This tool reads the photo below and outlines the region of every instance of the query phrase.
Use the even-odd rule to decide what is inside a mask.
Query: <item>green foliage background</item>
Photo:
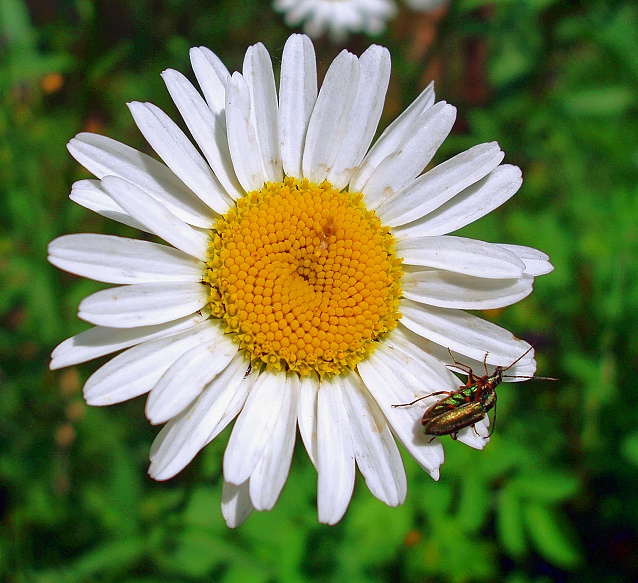
[[[220,513],[221,461],[228,431],[212,443],[183,473],[168,483],[156,483],[146,476],[147,455],[155,432],[144,419],[142,398],[107,410],[84,406],[80,388],[96,363],[54,373],[47,370],[50,351],[59,342],[87,327],[75,317],[78,302],[98,285],[58,271],[45,262],[47,242],[69,232],[133,233],[68,201],[71,182],[88,176],[67,154],[65,143],[80,130],[97,131],[141,149],[147,149],[124,104],[130,100],[150,101],[177,116],[158,73],[170,66],[191,76],[187,48],[206,44],[236,71],[249,44],[263,40],[277,62],[289,31],[267,1],[123,0],[0,0],[0,556],[0,580],[14,582],[153,582],[424,581],[460,583],[479,581],[535,582],[560,581],[624,582],[638,579],[638,426],[637,422],[638,264],[638,5],[632,1],[457,0],[441,18],[402,11],[378,42],[392,49],[393,73],[383,127],[435,76],[439,95],[459,107],[457,127],[438,155],[441,160],[479,142],[498,140],[512,163],[522,166],[526,181],[516,198],[463,232],[487,240],[536,246],[550,254],[556,271],[537,280],[535,294],[517,305],[486,316],[538,345],[539,374],[561,377],[558,383],[533,382],[503,386],[499,393],[499,427],[482,453],[448,440],[440,482],[433,482],[405,455],[410,487],[405,506],[391,510],[373,498],[360,479],[345,520],[333,528],[316,523],[316,472],[299,446],[281,499],[271,513],[254,513],[239,530],[227,530]],[[322,72],[341,48],[323,39],[315,44]],[[373,41],[356,35],[344,45],[358,55]]]

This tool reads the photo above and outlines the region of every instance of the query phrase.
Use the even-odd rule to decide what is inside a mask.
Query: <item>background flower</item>
[[[392,0],[274,0],[273,7],[276,11],[283,13],[286,24],[292,28],[303,24],[303,31],[312,37],[319,37],[327,33],[331,38],[337,42],[343,41],[350,33],[362,33],[370,35],[377,35],[385,29],[386,22],[395,16],[397,11],[396,6]]]

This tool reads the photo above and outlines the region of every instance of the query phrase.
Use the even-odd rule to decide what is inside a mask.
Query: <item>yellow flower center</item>
[[[260,190],[249,193],[217,221],[211,234],[205,280],[210,285],[209,306],[213,316],[224,320],[226,332],[233,334],[240,348],[247,351],[253,366],[260,364],[270,370],[293,370],[304,376],[316,371],[320,375],[335,375],[353,368],[373,350],[378,339],[397,326],[402,261],[395,256],[393,236],[374,213],[365,208],[362,194],[337,191],[328,182],[318,185],[288,177],[281,183],[268,183]]]

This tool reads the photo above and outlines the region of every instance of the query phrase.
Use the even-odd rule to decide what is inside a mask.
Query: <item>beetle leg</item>
[[[391,406],[395,408],[399,407],[410,406],[420,401],[432,396],[444,394],[449,396],[453,393],[449,391],[440,391],[438,392],[432,393],[418,398],[411,402],[402,404],[396,404]]]
[[[485,439],[489,438],[492,434],[494,430],[496,422],[496,400],[494,403],[494,412],[493,416],[492,425],[490,428],[490,431],[487,437],[485,437]]]

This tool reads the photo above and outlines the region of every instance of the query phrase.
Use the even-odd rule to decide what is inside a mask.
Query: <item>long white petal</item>
[[[225,118],[221,119],[212,112],[202,97],[184,75],[174,70],[169,69],[161,73],[164,81],[190,132],[200,147],[207,161],[221,185],[232,199],[238,199],[244,192],[236,177],[231,159],[226,132]]]
[[[519,168],[511,165],[501,165],[480,181],[465,189],[452,199],[421,219],[408,224],[397,227],[392,231],[398,240],[426,235],[431,236],[447,234],[475,221],[487,214],[505,202],[517,192],[522,183],[522,176]]]
[[[163,324],[152,326],[124,329],[97,326],[84,331],[64,341],[53,350],[50,369],[55,370],[89,361],[144,342],[170,336],[200,324],[207,317],[196,313],[184,318]]]
[[[389,506],[396,506],[404,502],[407,491],[407,481],[401,457],[386,420],[377,404],[370,395],[358,375],[350,373],[343,378],[344,391],[342,396],[344,405],[348,415],[356,461],[368,487],[374,496]]]
[[[172,247],[145,241],[107,235],[93,234],[74,234],[58,237],[48,245],[48,261],[63,270],[98,281],[117,284],[145,283],[169,281],[196,282],[201,280],[204,267],[203,263]]]
[[[527,275],[514,279],[489,279],[470,276],[434,269],[414,271],[404,274],[401,283],[403,296],[408,299],[438,307],[459,309],[480,310],[500,308],[516,303],[531,293],[533,288],[533,278]]]
[[[426,358],[434,358],[437,365],[443,362],[452,370],[465,376],[466,372],[460,373],[458,367],[452,364],[452,357],[463,363],[465,367],[469,366],[479,376],[486,374],[485,367],[487,363],[487,374],[493,374],[495,366],[508,367],[504,382],[520,382],[526,380],[535,373],[536,367],[533,350],[526,352],[530,345],[522,342],[521,353],[513,360],[496,362],[488,355],[488,363],[484,362],[485,356],[491,350],[485,345],[485,351],[481,353],[480,360],[471,357],[461,351],[450,354],[450,349],[448,345],[441,345],[425,338],[409,329],[400,323],[388,339],[388,344],[396,347],[419,360]],[[525,378],[512,378],[513,375],[519,375]],[[524,356],[518,362],[514,363],[520,356]]]
[[[481,362],[488,351],[487,363],[500,365],[511,362],[521,356],[530,346],[527,342],[517,339],[507,330],[478,317],[461,310],[453,310],[428,306],[404,299],[399,307],[403,317],[401,323],[412,331],[453,351],[470,357]]]
[[[266,447],[278,418],[281,413],[286,394],[284,373],[274,374],[261,372],[236,422],[230,437],[224,456],[224,476],[226,480],[236,484],[240,484],[249,478],[258,462]]]
[[[316,60],[313,44],[306,35],[293,34],[288,39],[283,49],[280,81],[279,106],[280,145],[284,174],[301,179],[302,174],[301,164],[308,125],[317,97],[317,81]]]
[[[399,241],[396,246],[396,254],[403,258],[404,264],[430,267],[477,277],[492,279],[517,278],[522,276],[525,265],[516,255],[499,245],[466,238],[451,236],[422,236]]]
[[[238,73],[234,73],[228,82],[226,90],[226,117],[229,147],[235,170],[239,181],[246,192],[259,189],[267,182],[267,176],[264,170],[256,132],[252,122],[250,89],[242,75]]]
[[[380,163],[396,150],[398,146],[409,133],[413,131],[419,117],[433,105],[435,97],[433,83],[430,83],[405,111],[400,114],[386,129],[367,154],[359,168],[351,180],[349,188],[350,192],[363,192],[367,181]]]
[[[160,283],[136,284],[102,290],[87,297],[79,304],[78,317],[92,324],[118,328],[131,328],[159,324],[179,319],[203,308],[208,300],[207,287],[199,283],[166,282]]]
[[[534,277],[546,274],[552,272],[554,268],[550,262],[548,255],[534,248],[519,245],[505,244],[498,244],[517,255],[522,260],[525,265],[525,273]]]
[[[216,375],[225,369],[237,351],[237,346],[229,336],[223,335],[220,330],[220,335],[210,342],[193,347],[185,353],[168,369],[149,393],[145,410],[147,417],[152,424],[164,423],[182,412],[200,395],[206,385],[211,382]]]
[[[327,179],[339,190],[344,188],[349,182],[365,155],[375,134],[382,112],[390,76],[391,62],[389,50],[374,44],[360,56],[359,61],[360,68],[358,89],[353,104],[342,144],[334,163],[328,173]]]
[[[170,212],[166,208],[143,191],[125,180],[111,176],[106,176],[102,181],[102,185],[108,194],[131,216],[146,226],[147,231],[155,234],[182,251],[198,259],[205,259],[208,246],[208,238],[195,230]]]
[[[243,405],[250,389],[254,382],[254,378],[243,379],[248,364],[243,352],[237,352],[226,368],[216,376],[189,408],[167,423],[157,436],[151,448],[149,475],[157,480],[166,480],[172,478],[191,462],[200,450],[225,428],[236,416]]]
[[[410,402],[419,397],[441,391],[452,391],[458,388],[457,380],[452,374],[445,384],[437,380],[441,372],[435,377],[429,375],[430,369],[422,365],[420,361],[397,349],[382,345],[366,360],[359,363],[357,369],[365,385],[379,405],[392,427],[392,430],[421,467],[435,480],[439,478],[439,468],[444,460],[443,448],[438,440],[431,440],[430,436],[425,436],[420,422],[423,413],[428,405],[435,402],[435,398],[427,399],[409,407],[392,407]]]
[[[126,225],[136,229],[148,232],[148,228],[128,215],[128,213],[110,197],[102,187],[100,180],[87,179],[75,182],[72,187],[69,197],[72,201],[109,219]]]
[[[190,50],[191,62],[195,75],[205,97],[208,105],[214,115],[223,119],[223,115],[225,108],[225,92],[226,84],[230,76],[230,73],[221,60],[211,50],[206,47],[195,47]]]
[[[489,433],[489,417],[486,415],[483,420],[479,421],[473,426],[467,427],[459,431],[457,436],[457,440],[475,449],[482,449],[490,442]]]
[[[418,119],[415,128],[400,142],[395,150],[380,162],[369,178],[364,188],[365,200],[368,208],[375,209],[384,201],[412,182],[423,170],[430,161],[451,130],[456,118],[456,108],[444,102],[439,102],[421,115]]]
[[[128,104],[136,124],[149,144],[168,166],[202,201],[219,214],[225,213],[232,202],[206,162],[183,132],[168,115],[159,108],[151,103],[132,102]]]
[[[276,85],[270,56],[262,42],[249,47],[246,53],[243,66],[243,74],[250,91],[251,101],[251,120],[256,133],[263,167],[267,180],[271,182],[280,182],[283,178],[283,173],[280,149],[279,126],[279,120]]]
[[[483,178],[498,166],[505,157],[497,142],[478,145],[449,159],[427,172],[387,199],[383,201],[376,211],[385,225],[393,227],[417,220],[436,209],[466,188]]]
[[[189,224],[206,228],[214,218],[214,213],[196,196],[194,192],[169,169],[165,165],[145,154],[105,136],[88,133],[79,133],[67,146],[70,153],[93,174],[100,179],[106,176],[115,176],[125,179],[154,198],[178,217]]]
[[[169,337],[146,342],[129,349],[112,359],[90,376],[84,387],[84,396],[88,404],[98,406],[110,405],[136,397],[149,391],[169,367],[184,353],[194,346],[209,341],[218,334],[218,329],[206,321],[195,327]]]
[[[319,385],[319,379],[315,373],[311,375],[300,379],[300,383],[298,405],[298,423],[301,436],[308,455],[315,468],[317,468],[317,396]]]
[[[279,496],[289,474],[295,442],[297,421],[297,401],[299,390],[299,378],[296,372],[287,372],[285,387],[281,389],[285,394],[281,412],[264,452],[250,478],[250,493],[252,503],[257,510],[269,510],[273,508]]]
[[[327,71],[309,122],[302,164],[303,176],[318,184],[325,180],[334,162],[343,142],[352,105],[357,92],[359,75],[359,60],[344,49],[334,60]]]
[[[328,380],[323,378],[318,391],[317,418],[317,458],[318,476],[317,499],[318,517],[320,522],[332,525],[340,521],[348,506],[353,493],[355,473],[355,461],[348,416],[342,401],[343,385],[339,376]]]
[[[248,517],[254,508],[251,502],[249,492],[249,482],[247,479],[244,483],[237,485],[224,480],[222,491],[222,496],[221,511],[226,523],[229,528],[235,528],[241,525]]]

